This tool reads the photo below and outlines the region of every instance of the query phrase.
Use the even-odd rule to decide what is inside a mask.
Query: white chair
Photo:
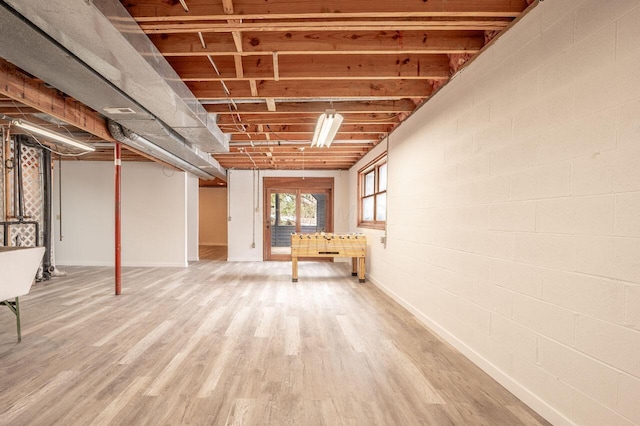
[[[0,247],[0,305],[5,305],[16,315],[18,342],[21,342],[20,314],[19,297],[28,294],[35,278],[39,266],[45,251],[45,247]]]

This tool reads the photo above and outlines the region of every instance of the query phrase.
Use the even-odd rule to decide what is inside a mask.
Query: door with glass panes
[[[265,178],[265,202],[264,255],[265,260],[291,260],[291,236],[292,232],[301,233],[332,232],[331,207],[332,179],[330,187],[326,187],[328,183],[323,177],[323,182],[316,182],[311,178],[302,179],[297,183],[289,178],[284,181],[272,180],[280,178]]]

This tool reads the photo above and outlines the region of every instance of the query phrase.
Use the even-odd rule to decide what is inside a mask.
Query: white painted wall
[[[149,162],[122,162],[122,260],[124,266],[187,266],[186,176],[184,172],[177,172]],[[60,222],[56,219],[54,232],[56,265],[114,265],[114,172],[112,162],[64,161],[62,167],[62,225],[63,241],[59,240]],[[56,163],[54,181],[54,218],[58,213],[58,165]]]
[[[200,231],[199,229],[200,244],[205,245],[227,245],[227,188],[223,187],[219,188],[215,187],[203,187],[199,189],[200,207]]]
[[[640,1],[544,0],[392,134],[389,173],[388,247],[371,243],[368,277],[537,411],[556,424],[605,425],[640,425]],[[371,153],[350,171],[351,201],[356,198],[355,171],[376,155]]]
[[[53,189],[54,245],[55,264],[60,265],[114,265],[114,167],[112,162],[62,161],[62,211],[60,211],[60,162],[56,161],[54,166]]]
[[[254,173],[249,170],[232,170],[229,174],[229,196],[231,220],[228,224],[228,261],[263,261],[263,193],[262,182],[264,177],[334,177],[334,232],[347,232],[349,228],[348,220],[349,216],[348,187],[349,172],[343,171],[280,171],[276,170],[260,171],[257,184],[259,191],[259,200],[254,202],[255,194],[253,183]],[[254,228],[255,224],[255,248],[251,247],[254,240]],[[257,203],[257,213],[253,206]]]
[[[190,174],[186,174],[187,196],[187,255],[188,261],[199,261],[199,187],[199,180],[197,177]]]

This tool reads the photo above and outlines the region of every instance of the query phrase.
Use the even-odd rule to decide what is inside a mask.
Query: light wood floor
[[[200,260],[207,260],[226,261],[227,257],[227,246],[220,246],[204,245],[200,245],[199,248],[199,256]]]
[[[230,263],[203,260],[186,269],[124,268],[123,295],[113,296],[112,271],[108,268],[64,268],[69,274],[35,286],[22,300],[23,342],[17,345],[14,319],[8,309],[0,311],[0,424],[7,425],[304,425],[533,425],[548,424],[456,351],[438,339],[370,283],[358,284],[343,263],[300,263],[300,283],[290,283],[290,262]]]

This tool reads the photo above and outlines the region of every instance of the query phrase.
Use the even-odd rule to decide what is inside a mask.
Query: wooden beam
[[[251,79],[250,81],[249,79],[250,85],[250,92],[252,97],[257,97],[258,95],[257,84],[255,79]],[[239,108],[240,108],[239,104],[238,107]]]
[[[373,144],[363,144],[359,143],[355,144],[336,144],[331,146],[330,149],[324,148],[310,147],[308,143],[290,144],[284,145],[270,144],[267,146],[259,146],[251,147],[243,146],[244,150],[251,153],[262,154],[270,154],[275,155],[296,153],[300,153],[299,148],[304,146],[305,150],[305,153],[333,153],[333,155],[352,154],[362,155],[368,152],[372,145]],[[239,152],[240,147],[236,146],[232,142],[230,145],[230,153]],[[228,155],[228,153],[224,153],[224,155]]]
[[[416,105],[414,102],[408,99],[403,99],[399,100],[379,101],[347,102],[341,102],[337,101],[332,103],[328,102],[278,102],[278,113],[288,113],[292,114],[309,113],[316,114],[321,113],[328,109],[334,109],[342,114],[367,112],[376,113],[397,113],[401,112],[410,113],[415,109]],[[238,113],[265,114],[270,114],[265,103],[259,102],[254,103],[238,103]],[[207,104],[203,106],[208,112],[222,115],[230,113],[226,103],[224,104]]]
[[[358,140],[367,141],[376,141],[381,138],[382,134],[378,133],[338,133],[335,138],[335,140],[352,141]],[[305,132],[303,133],[277,133],[279,134],[271,133],[272,140],[295,141],[310,141],[313,135],[313,132]],[[249,135],[245,134],[233,134],[231,138],[231,142],[242,141],[265,141],[267,140],[264,133],[251,133],[250,131]]]
[[[273,52],[272,56],[273,60],[273,74],[275,82],[280,80],[279,63],[278,56],[278,52]]]
[[[318,115],[316,113],[300,114],[283,114],[278,112],[269,114],[259,114],[255,115],[245,113],[241,115],[243,123],[255,125],[262,124],[271,126],[278,125],[313,124],[317,122]],[[398,114],[392,113],[350,113],[345,115],[345,122],[355,124],[397,124],[399,121]],[[220,126],[234,126],[235,124],[232,115],[219,115],[217,124]]]
[[[42,83],[32,77],[27,75],[12,64],[0,59],[0,94],[8,97],[37,110],[63,121],[79,129],[89,133],[105,141],[115,142],[107,127],[105,119],[96,112],[84,105],[70,98],[64,97],[59,91],[47,87]]]
[[[242,56],[261,55],[269,55],[276,51],[282,56],[290,54],[296,55],[345,54],[391,54],[396,55],[402,53],[476,53],[484,46],[484,31],[356,31],[342,32],[314,31],[316,32],[264,33],[242,33]],[[203,34],[207,47],[203,48],[201,43],[190,35],[180,34],[169,34],[167,35],[151,35],[150,38],[159,50],[167,57],[180,56],[229,56],[237,54],[237,46],[227,34]]]
[[[353,79],[384,80],[409,79],[432,80],[446,80],[450,77],[449,56],[442,54],[366,55],[346,55],[331,56],[327,55],[309,56],[288,55],[281,57],[275,52],[272,61],[265,61],[263,57],[246,57],[244,61],[244,80],[254,79],[275,81],[318,80],[346,80]],[[174,57],[169,59],[170,64],[185,82],[208,81],[223,81],[227,82],[243,80],[238,78],[233,57],[216,57],[216,64],[221,76],[210,73],[211,65],[206,57]]]
[[[290,19],[301,15],[308,19],[316,19],[333,17],[350,18],[377,17],[425,17],[464,16],[517,17],[528,5],[526,0],[453,0],[412,0],[375,2],[368,0],[351,0],[347,2],[339,0],[328,0],[320,2],[292,2],[288,0],[255,1],[249,0],[235,0],[233,4],[234,14],[233,19]],[[225,10],[225,2],[212,2],[208,0],[189,0],[190,14],[186,17],[181,7],[174,2],[165,1],[161,2],[150,0],[138,0],[124,3],[131,14],[140,22],[151,20],[180,21],[188,19],[196,20],[204,18],[213,19],[218,15],[229,15]]]
[[[230,15],[234,13],[234,11],[233,0],[222,0],[223,13],[227,15]]]
[[[330,160],[334,161],[335,160],[344,161],[358,159],[363,155],[362,153],[344,154],[338,154],[325,149],[325,152],[310,154],[305,151],[305,160],[313,161],[316,160],[323,161]],[[269,157],[268,153],[256,152],[249,152],[253,159],[259,158],[266,159],[264,158],[283,159],[297,159],[303,157],[300,151],[297,152],[273,154]],[[246,158],[246,153],[241,153],[239,152],[234,154],[226,154],[218,156],[226,161],[237,160],[244,160]]]
[[[266,103],[268,111],[271,112],[275,112],[276,110],[276,104],[274,98],[265,98]]]
[[[361,98],[365,100],[369,98],[381,99],[420,98],[428,97],[432,92],[432,86],[429,80],[373,80],[369,81],[357,80],[282,81],[278,82],[262,80],[258,82],[257,87],[261,97],[269,97],[281,99],[294,98],[324,98],[328,96],[332,98]],[[215,99],[222,100],[227,98],[219,82],[187,82],[187,86],[199,100]],[[234,99],[253,99],[249,88],[244,82],[230,81],[227,85]]]
[[[378,21],[374,20],[352,21],[307,21],[294,23],[290,22],[249,22],[243,21],[239,23],[181,23],[177,24],[171,23],[140,23],[141,28],[145,34],[157,34],[218,33],[225,33],[237,31],[266,32],[330,31],[385,31],[408,30],[462,30],[466,31],[473,30],[491,31],[505,29],[511,21],[510,18],[468,18],[464,20],[451,19],[447,20],[392,20]]]
[[[271,157],[261,154],[249,153],[251,158],[244,153],[233,156],[215,154],[215,158],[221,163],[235,162],[237,164],[251,164],[253,159],[256,162],[269,162],[272,160],[278,161],[287,160],[292,162],[302,160],[302,153],[300,152],[295,156],[282,156],[272,155]],[[323,157],[309,157],[309,161],[339,163],[352,163],[360,156],[353,156],[345,157],[328,155]],[[307,155],[305,151],[305,160],[307,160]]]
[[[315,124],[311,123],[305,124],[283,125],[268,125],[263,124],[251,125],[246,125],[247,131],[252,134],[271,133],[279,134],[300,133],[313,133],[315,128]],[[372,124],[366,125],[344,122],[340,127],[339,134],[353,134],[372,133],[385,134],[394,126],[390,124]],[[225,133],[233,135],[245,133],[232,126],[220,126]]]
[[[232,36],[236,50],[236,52],[241,53],[243,52],[242,35],[240,31],[234,31],[233,33],[232,31]]]
[[[236,78],[241,79],[243,79],[244,75],[244,71],[242,57],[240,56],[235,56],[234,59],[234,63],[236,75]]]

